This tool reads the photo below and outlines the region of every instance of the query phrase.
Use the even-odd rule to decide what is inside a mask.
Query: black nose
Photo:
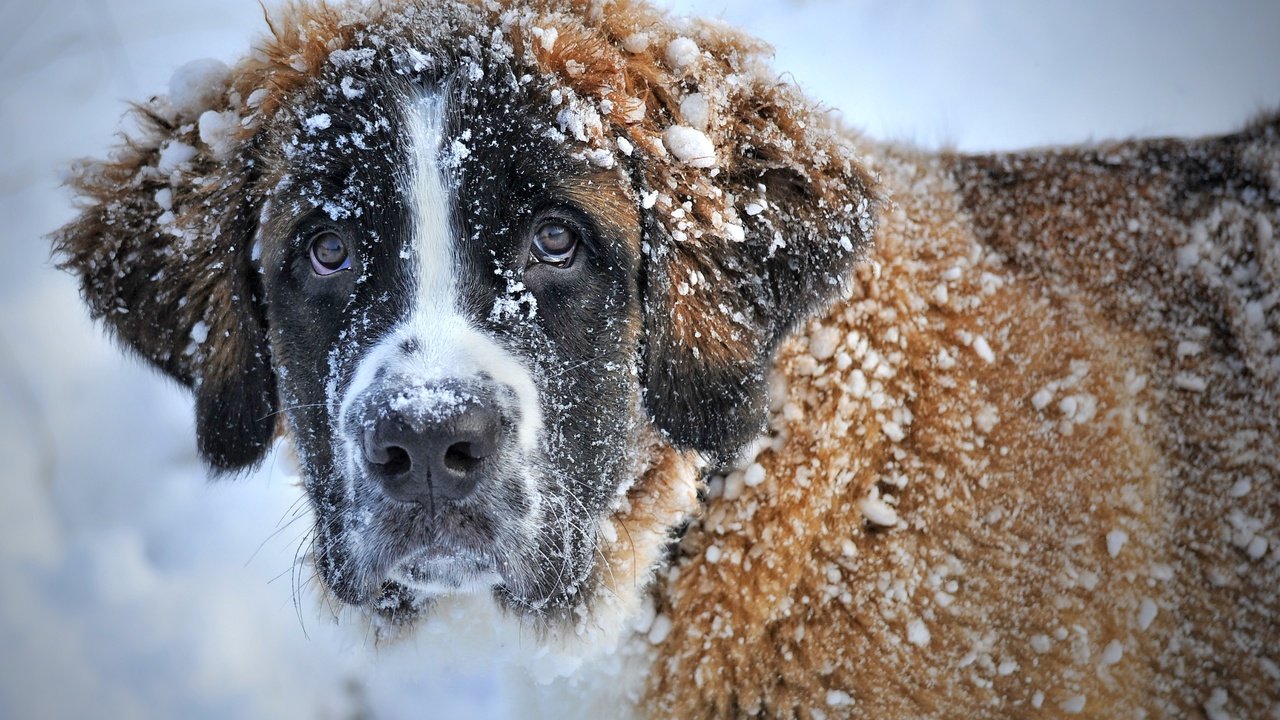
[[[500,447],[503,431],[501,416],[493,401],[480,394],[463,392],[447,387],[434,387],[410,396],[398,395],[383,403],[373,414],[374,419],[364,425],[363,450],[368,471],[388,496],[399,501],[426,504],[464,498],[474,491]]]

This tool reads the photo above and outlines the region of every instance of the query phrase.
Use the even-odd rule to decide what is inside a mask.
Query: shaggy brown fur
[[[698,514],[652,592],[669,633],[655,632],[647,694],[636,706],[654,717],[968,717],[1074,713],[1104,717],[1280,717],[1280,245],[1280,119],[1263,122],[1238,135],[1202,141],[1160,141],[991,157],[933,156],[848,138],[764,68],[762,44],[715,24],[678,24],[639,2],[460,2],[462,20],[425,31],[414,15],[435,3],[386,3],[363,9],[294,5],[270,21],[274,36],[236,68],[216,111],[234,110],[245,118],[229,158],[201,144],[195,120],[153,105],[142,110],[144,131],[109,162],[88,166],[74,185],[89,203],[80,219],[55,237],[66,266],[80,274],[91,310],[152,363],[195,389],[202,453],[216,469],[236,469],[260,460],[271,438],[277,401],[249,252],[262,202],[288,165],[278,155],[290,104],[310,92],[335,51],[353,47],[368,33],[464,44],[502,26],[521,61],[599,112],[603,124],[578,140],[584,148],[614,148],[622,137],[636,149],[618,161],[628,186],[595,197],[609,223],[638,213],[647,282],[643,318],[646,406],[653,427],[646,471],[621,500],[600,541],[600,585],[621,597],[645,585],[662,560],[670,530]],[[662,132],[686,120],[681,100],[704,93],[717,163],[701,168],[670,157]],[[769,432],[739,468],[704,485],[698,455],[723,459],[761,427],[764,369],[788,336],[772,367]],[[156,169],[161,150],[176,141],[197,151],[185,168],[165,176]],[[696,40],[699,54],[680,66],[663,53],[679,36]],[[844,271],[865,244],[878,212],[875,251],[850,275]],[[843,287],[848,295],[801,332],[791,331]],[[166,219],[155,195],[172,188],[174,217]],[[188,347],[199,329],[214,341]],[[762,267],[774,285],[752,285]]]
[[[891,148],[868,148],[892,201],[854,295],[789,343],[779,359],[771,446],[759,455],[765,483],[743,489],[740,470],[709,500],[702,523],[684,539],[681,559],[658,586],[674,628],[660,650],[650,689],[659,717],[808,716],[815,707],[832,716],[917,717],[999,717],[1080,712],[1092,717],[1274,717],[1280,708],[1280,402],[1276,343],[1280,330],[1280,119],[1274,118],[1237,135],[1204,141],[1159,141],[990,157],[928,156]]]

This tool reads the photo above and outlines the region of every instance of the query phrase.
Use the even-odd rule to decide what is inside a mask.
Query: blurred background
[[[264,28],[258,0],[0,0],[0,502],[0,718],[301,718],[514,717],[491,670],[439,659],[434,648],[448,639],[428,634],[395,651],[373,652],[360,632],[338,625],[308,592],[295,611],[290,570],[308,519],[288,463],[273,455],[254,476],[207,485],[195,454],[191,403],[175,386],[121,353],[89,322],[71,278],[51,269],[45,235],[73,217],[69,195],[59,186],[60,171],[75,157],[101,154],[113,143],[126,102],[164,91],[175,67],[208,56],[233,63]],[[1226,132],[1280,102],[1280,3],[1268,0],[1205,3],[1191,0],[1009,2],[922,0],[673,0],[663,3],[680,13],[717,17],[745,28],[776,46],[776,67],[871,137],[979,151],[1137,136]]]

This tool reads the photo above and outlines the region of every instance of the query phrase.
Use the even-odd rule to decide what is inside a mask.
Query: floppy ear
[[[644,380],[646,408],[676,446],[696,449],[717,460],[727,460],[762,430],[766,419],[767,376],[779,345],[797,326],[824,309],[847,286],[853,265],[867,247],[872,223],[869,184],[854,164],[827,156],[832,165],[822,166],[810,147],[797,144],[783,148],[764,140],[771,135],[754,132],[764,120],[757,114],[740,123],[747,132],[734,133],[717,183],[725,197],[736,201],[738,214],[718,210],[719,216],[704,223],[676,220],[672,229],[671,212],[689,219],[707,198],[694,196],[692,212],[660,201],[645,217],[646,260],[643,304],[646,335]]]
[[[872,183],[857,160],[849,140],[795,90],[762,71],[744,72],[733,66],[737,37],[714,27],[695,35],[706,51],[677,86],[684,97],[653,92],[649,99],[677,127],[662,134],[663,147],[636,160],[641,167],[645,233],[644,318],[647,340],[644,377],[645,403],[652,417],[675,444],[727,461],[765,425],[767,376],[779,345],[797,326],[823,310],[849,284],[853,264],[866,252],[874,224]]]
[[[256,273],[252,268],[251,255],[260,204],[251,197],[253,163],[247,159],[252,139],[228,108],[240,101],[235,95],[204,99],[214,110],[182,108],[162,98],[133,111],[142,131],[129,139],[107,161],[82,163],[69,183],[85,203],[78,218],[52,235],[59,266],[76,274],[93,317],[101,319],[113,335],[152,364],[193,391],[196,403],[196,429],[200,455],[215,472],[238,471],[261,461],[273,438],[277,400]]]

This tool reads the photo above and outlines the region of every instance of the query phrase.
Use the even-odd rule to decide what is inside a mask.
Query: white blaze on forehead
[[[457,187],[456,169],[459,158],[452,158],[446,139],[449,107],[445,94],[429,93],[409,99],[405,115],[408,144],[406,181],[404,187],[412,214],[411,233],[406,260],[410,263],[409,282],[412,301],[409,314],[362,357],[341,403],[340,418],[354,460],[356,434],[344,426],[354,402],[382,376],[391,382],[430,383],[449,380],[490,382],[511,389],[519,415],[518,443],[526,451],[534,450],[542,423],[538,394],[526,360],[510,353],[488,334],[477,329],[462,313],[457,291],[461,265],[456,242],[460,234],[454,224]]]
[[[455,190],[451,176],[447,177],[441,161],[447,118],[447,101],[442,94],[427,94],[413,101],[407,117],[412,168],[410,190],[413,213],[414,276],[417,283],[415,314],[425,311],[437,313],[456,312],[455,279],[458,270],[454,250],[455,233],[452,224],[452,212]]]

